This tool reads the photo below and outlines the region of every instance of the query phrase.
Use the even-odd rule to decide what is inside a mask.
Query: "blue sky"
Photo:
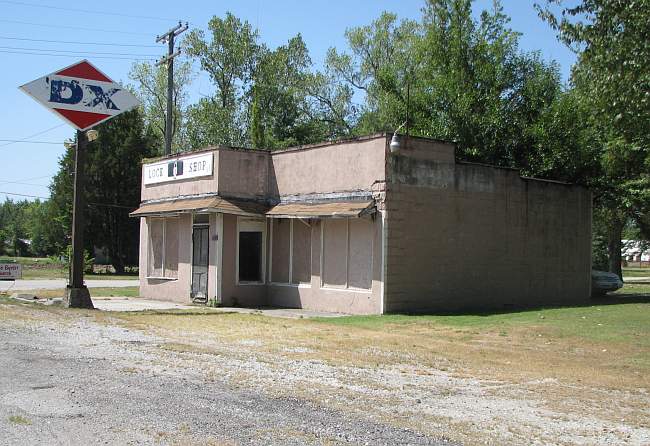
[[[0,109],[0,152],[4,166],[0,174],[0,200],[4,200],[7,192],[46,197],[50,194],[47,185],[58,168],[58,161],[64,150],[62,142],[75,134],[70,127],[19,90],[21,85],[86,57],[115,80],[127,83],[133,56],[153,59],[165,51],[164,45],[155,43],[155,36],[167,30],[180,19],[194,26],[205,27],[211,17],[229,11],[259,28],[261,40],[271,47],[279,45],[295,34],[301,33],[309,49],[314,65],[321,65],[328,47],[346,48],[344,33],[347,28],[368,24],[383,11],[395,12],[400,18],[420,19],[423,0],[339,0],[317,1],[291,0],[237,0],[166,2],[115,0],[111,2],[96,3],[86,2],[75,11],[76,2],[57,2],[45,0],[0,0],[0,7],[3,12],[0,18],[0,59],[4,68],[0,73],[0,97],[4,106]],[[511,28],[522,33],[520,44],[524,51],[540,51],[545,59],[558,61],[565,81],[576,56],[558,41],[553,31],[539,19],[533,7],[533,1],[519,0],[503,0],[505,12],[512,18]],[[207,75],[199,74],[191,87],[192,95],[211,90]],[[475,14],[491,6],[492,0],[477,0],[474,4]],[[41,132],[28,140],[35,142],[11,143],[2,140],[19,140]],[[22,197],[10,195],[14,200]]]

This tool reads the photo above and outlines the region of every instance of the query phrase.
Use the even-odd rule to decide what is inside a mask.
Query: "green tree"
[[[140,202],[141,178],[141,163],[144,158],[156,155],[156,148],[160,141],[151,127],[146,127],[142,113],[137,109],[122,114],[98,126],[99,136],[96,141],[87,144],[87,154],[85,192],[88,205],[85,210],[86,222],[84,237],[86,250],[92,253],[94,247],[105,248],[113,266],[117,272],[123,272],[126,265],[137,264],[139,240],[139,220],[128,217],[129,212],[137,208]],[[58,234],[57,245],[61,247],[61,252],[65,252],[70,239],[72,200],[72,171],[74,163],[74,149],[67,149],[60,161],[60,168],[51,185],[52,220]]]
[[[29,204],[27,201],[14,201],[7,198],[0,209],[0,219],[2,243],[4,250],[15,256],[24,256],[29,255],[29,245],[25,242],[29,237],[26,226],[25,211]]]
[[[309,92],[315,86],[311,70],[311,62],[305,43],[300,35],[292,37],[287,43],[272,50],[259,42],[259,35],[247,21],[242,21],[228,12],[224,18],[213,17],[208,24],[209,36],[201,30],[195,30],[189,34],[184,43],[188,54],[198,60],[202,69],[208,73],[215,89],[214,94],[203,98],[189,109],[188,136],[191,146],[195,148],[213,144],[220,144],[247,147],[277,148],[316,142],[327,137],[327,125],[314,109]]]
[[[350,54],[330,50],[327,61],[328,67],[349,85],[365,95],[356,129],[360,133],[393,130],[408,120],[411,134],[456,141],[459,149],[458,155],[460,159],[532,170],[530,162],[535,152],[536,142],[533,127],[562,92],[557,65],[544,62],[537,53],[523,53],[518,46],[519,35],[508,27],[509,18],[504,14],[500,2],[495,1],[491,11],[483,11],[478,19],[472,17],[472,0],[428,0],[424,6],[422,22],[398,21],[394,14],[385,13],[369,25],[346,31]]]
[[[246,92],[251,88],[253,69],[259,58],[260,47],[257,43],[258,34],[248,22],[244,22],[228,12],[225,18],[213,17],[208,24],[209,40],[201,29],[191,31],[184,41],[187,54],[199,61],[202,70],[208,73],[215,88],[214,96],[203,98],[189,110],[190,121],[188,131],[191,144],[198,147],[216,143],[237,146],[245,146],[247,137],[247,127],[246,104]]]
[[[355,133],[371,133],[397,128],[406,118],[407,84],[414,93],[419,82],[423,81],[421,58],[421,53],[417,51],[417,44],[422,41],[422,26],[414,21],[404,20],[398,23],[396,14],[384,13],[369,25],[347,30],[345,34],[351,53],[342,53],[333,48],[329,50],[326,59],[327,72],[336,80],[354,89],[362,95],[363,102],[354,105],[356,113]],[[338,101],[327,101],[327,94],[322,102],[335,116],[341,118],[346,115],[345,99],[352,98],[352,92],[338,90]],[[411,103],[412,109],[416,107],[415,94]]]
[[[650,45],[647,34],[650,21],[650,3],[646,0],[582,0],[568,8],[562,0],[548,0],[544,6],[537,5],[540,16],[556,29],[560,38],[578,53],[578,61],[572,72],[572,82],[593,116],[591,125],[601,142],[602,150],[599,158],[603,174],[596,195],[597,215],[601,216],[607,229],[609,270],[621,275],[621,233],[631,219],[643,230],[647,230],[650,212],[650,134],[647,130],[650,119],[650,72],[646,66],[650,56]],[[650,239],[650,232],[645,232],[644,236]]]
[[[167,70],[166,65],[157,66],[149,62],[137,62],[133,64],[128,77],[135,82],[134,91],[136,95],[141,102],[146,125],[154,129],[158,138],[163,142],[166,132]],[[176,57],[174,69],[173,110],[172,123],[172,152],[188,150],[187,130],[186,128],[188,100],[188,88],[192,81],[192,72],[190,63]],[[159,153],[163,154],[163,146],[159,148]]]

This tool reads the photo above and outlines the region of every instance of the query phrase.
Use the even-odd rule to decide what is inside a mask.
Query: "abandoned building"
[[[201,151],[161,158],[143,163],[141,206],[130,215],[141,218],[140,253],[140,290],[142,297],[188,302],[192,300],[230,306],[276,306],[361,314],[379,314],[387,312],[440,312],[501,307],[575,303],[589,299],[591,259],[591,193],[581,186],[521,177],[518,171],[455,161],[454,144],[429,139],[401,136],[398,144],[391,145],[391,135],[385,134],[274,151],[211,147]]]

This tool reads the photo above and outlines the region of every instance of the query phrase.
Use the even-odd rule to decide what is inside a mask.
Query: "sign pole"
[[[84,212],[85,208],[84,179],[84,169],[86,154],[87,140],[85,132],[77,130],[77,140],[75,154],[75,162],[73,214],[72,227],[72,248],[69,277],[69,282],[64,300],[64,306],[72,308],[94,308],[89,292],[83,281],[84,257],[84,244],[83,240],[85,221],[85,217]]]

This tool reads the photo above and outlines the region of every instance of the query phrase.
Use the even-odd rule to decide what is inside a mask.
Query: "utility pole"
[[[173,111],[173,59],[180,54],[180,50],[174,51],[174,38],[188,29],[188,22],[183,26],[180,20],[178,25],[156,38],[156,43],[168,43],[168,54],[160,60],[156,65],[157,66],[167,63],[168,72],[167,91],[165,134],[165,144],[164,155],[171,154],[172,133],[173,129],[172,119]]]

